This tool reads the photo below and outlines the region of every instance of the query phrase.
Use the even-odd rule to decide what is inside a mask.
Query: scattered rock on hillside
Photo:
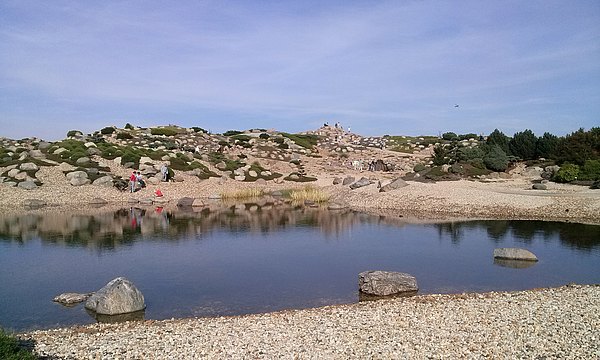
[[[351,185],[350,186],[351,189],[355,189],[366,186],[367,186],[373,183],[368,179],[364,177],[363,177]]]
[[[37,188],[38,187],[36,183],[32,181],[24,181],[17,184],[18,187],[27,190],[32,190]]]
[[[24,163],[20,165],[19,169],[23,171],[35,171],[39,170],[39,168],[36,164],[29,162],[28,163]]]
[[[93,181],[92,185],[103,186],[107,186],[112,187],[113,185],[113,180],[112,176],[107,175],[102,177],[101,177]]]
[[[401,178],[397,178],[390,183],[385,185],[381,187],[379,191],[382,192],[386,192],[398,189],[403,187],[408,186],[408,183],[402,179]]]
[[[355,179],[355,178],[351,176],[348,176],[344,178],[342,182],[342,185],[348,185],[354,183]]]
[[[336,185],[341,183],[342,182],[342,178],[340,177],[335,177],[333,180],[333,185]]]
[[[547,190],[547,185],[539,183],[537,183],[532,185],[532,189],[537,190]]]
[[[105,199],[97,197],[97,198],[92,199],[89,203],[93,205],[104,205],[109,203],[105,200]]]

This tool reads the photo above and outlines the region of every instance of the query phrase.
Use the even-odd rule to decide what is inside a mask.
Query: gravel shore
[[[232,317],[206,318],[102,324],[33,332],[19,335],[22,339],[32,341],[36,354],[52,358],[69,359],[183,359],[214,358],[270,359],[277,358],[302,359],[325,358],[330,359],[369,358],[379,359],[424,358],[447,359],[470,358],[592,359],[600,357],[600,285],[569,285],[564,287],[515,292],[495,292],[479,294],[431,295],[392,299],[311,309]]]

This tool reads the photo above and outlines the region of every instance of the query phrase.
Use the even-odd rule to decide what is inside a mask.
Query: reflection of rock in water
[[[513,268],[521,269],[528,268],[533,266],[538,263],[535,261],[517,260],[507,259],[495,258],[494,260],[494,264],[502,267]]]
[[[145,320],[145,310],[122,314],[116,315],[110,315],[98,314],[86,308],[86,312],[99,323],[116,323],[130,321],[141,321]]]

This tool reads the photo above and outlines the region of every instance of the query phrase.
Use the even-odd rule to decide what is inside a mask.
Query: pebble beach
[[[411,359],[415,358],[448,359],[523,359],[597,359],[600,355],[600,285],[568,285],[563,287],[514,292],[496,292],[477,294],[427,295],[310,309],[231,317],[179,319],[92,325],[33,332],[20,335],[21,339],[32,342],[36,354],[53,359],[296,359]]]

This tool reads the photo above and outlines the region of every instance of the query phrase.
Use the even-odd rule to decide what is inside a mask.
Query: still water
[[[421,294],[501,290],[517,290],[577,283],[600,283],[600,226],[551,222],[523,221],[479,221],[425,224],[407,223],[402,218],[373,216],[349,211],[335,212],[317,208],[246,204],[229,207],[215,207],[198,212],[187,211],[168,212],[160,208],[139,209],[135,208],[101,212],[90,215],[56,213],[0,217],[0,326],[14,330],[55,327],[96,322],[86,312],[82,304],[69,308],[52,302],[53,297],[64,292],[90,292],[98,289],[117,276],[126,276],[143,292],[146,301],[145,319],[161,319],[177,317],[230,315],[358,302],[358,273],[368,270],[406,271],[417,278]],[[541,260],[528,268],[517,268],[495,263],[492,256],[495,247],[523,247],[535,253]]]

